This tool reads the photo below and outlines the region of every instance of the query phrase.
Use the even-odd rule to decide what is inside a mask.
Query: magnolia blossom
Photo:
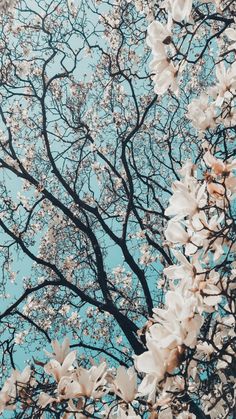
[[[123,408],[125,407],[118,406],[118,408],[114,414],[113,413],[109,414],[109,418],[114,419],[137,419],[142,417],[138,415],[137,416],[133,408],[130,406],[129,405],[128,409]]]
[[[171,25],[172,23],[170,19],[169,20],[167,24],[168,25],[163,25],[162,23],[158,21],[154,21],[148,26],[147,33],[148,33],[147,42],[148,46],[153,49],[153,53],[157,54],[159,53],[159,49],[160,43],[166,44],[170,43],[172,34],[171,31]]]
[[[153,74],[152,78],[154,82],[154,90],[156,94],[162,95],[170,88],[174,93],[178,93],[178,87],[177,76],[181,73],[183,69],[183,65],[179,63],[176,67],[168,57],[168,51],[166,48],[167,45],[171,43],[171,19],[169,19],[167,25],[165,26],[160,22],[154,21],[149,25],[148,30],[147,44],[151,47],[153,55],[153,59],[150,64],[150,68]]]
[[[46,350],[44,351],[47,356],[58,361],[58,362],[62,364],[68,354],[69,354],[70,350],[70,343],[69,338],[66,337],[60,346],[59,342],[57,340],[53,340],[51,343],[51,345],[54,351],[53,353],[47,352]]]
[[[105,387],[106,381],[107,367],[105,361],[98,366],[93,366],[88,370],[81,367],[78,368],[73,376],[75,380],[77,380],[79,392],[81,396],[82,395],[96,399],[102,397],[106,391]]]
[[[236,158],[230,162],[223,162],[222,160],[218,159],[211,154],[208,150],[204,155],[204,160],[207,166],[211,168],[212,172],[211,175],[211,179],[217,181],[217,184],[214,184],[211,180],[208,184],[208,192],[212,195],[214,195],[214,188],[218,188],[218,196],[216,193],[216,198],[224,197],[226,193],[228,199],[232,199],[233,195],[236,191],[236,178],[233,172],[236,168]],[[210,189],[212,184],[212,190]],[[220,184],[223,183],[224,185]]]
[[[43,408],[47,406],[49,404],[54,402],[58,402],[61,400],[58,398],[53,397],[48,394],[44,392],[41,392],[38,399],[38,405]]]
[[[227,28],[225,31],[225,33],[230,40],[233,41],[234,41],[234,43],[230,45],[230,49],[236,49],[236,29],[231,28]]]
[[[192,6],[193,1],[191,0],[164,0],[163,5],[170,14],[174,21],[179,22],[184,21],[184,20],[188,22],[190,17]]]
[[[192,121],[193,126],[199,130],[204,131],[207,129],[211,128],[211,129],[215,128],[216,124],[216,105],[213,103],[209,103],[209,99],[208,95],[204,94],[201,94],[199,98],[195,99],[192,100],[188,107],[188,115],[187,113],[188,118]]]
[[[173,249],[172,252],[175,257],[180,264],[174,264],[164,269],[164,274],[170,279],[179,279],[188,280],[194,278],[197,271],[193,264],[194,263],[189,262],[185,256],[180,252]]]
[[[167,240],[173,243],[175,243],[186,244],[189,240],[189,236],[185,229],[180,222],[170,220],[165,231],[165,235]]]
[[[116,377],[113,382],[114,388],[115,393],[122,399],[128,403],[132,401],[133,401],[137,392],[137,375],[132,367],[127,370],[125,367],[121,366],[119,368],[118,366]]]
[[[5,410],[14,410],[15,408],[15,401],[17,393],[21,393],[21,389],[22,390],[26,387],[30,380],[32,385],[34,385],[34,382],[31,378],[32,373],[31,368],[28,366],[21,372],[17,370],[13,370],[12,374],[11,375],[6,381],[3,386],[3,387],[0,392],[0,413],[4,411]]]
[[[175,21],[180,22],[184,20],[189,21],[190,16],[192,8],[192,0],[174,0],[172,1],[171,2],[171,12],[172,16]]]
[[[233,63],[227,70],[225,66],[222,61],[221,63],[216,66],[216,75],[218,82],[216,86],[217,91],[218,95],[215,103],[216,103],[217,106],[221,106],[225,98],[226,99],[230,99],[232,98],[236,88],[236,63]]]
[[[14,400],[15,396],[15,392],[14,383],[13,384],[11,378],[8,378],[4,384],[0,392],[0,413],[1,413],[5,410],[14,410],[15,408]]]
[[[205,184],[200,186],[196,184],[194,178],[188,178],[188,185],[180,181],[176,181],[172,186],[174,192],[169,201],[169,205],[165,211],[165,215],[170,216],[176,216],[175,220],[180,220],[187,216],[192,216],[197,213],[200,209],[205,203]]]
[[[179,73],[179,67],[175,66],[172,62],[169,61],[167,57],[161,57],[160,55],[156,55],[150,65],[151,70],[156,74],[153,76],[154,86],[154,92],[160,95],[164,94],[169,88],[176,94],[178,93],[178,82],[177,77]]]
[[[193,296],[184,300],[180,293],[174,292],[168,292],[166,298],[166,309],[154,309],[154,320],[156,323],[149,328],[146,337],[148,351],[139,356],[135,357],[135,363],[137,370],[146,374],[146,375],[139,387],[139,393],[148,396],[149,400],[155,400],[156,389],[160,381],[164,379],[166,372],[170,373],[180,364],[182,354],[186,346],[195,347],[198,333],[202,324],[202,319],[199,315],[195,315],[195,308],[197,301]]]
[[[73,369],[72,365],[74,362],[76,358],[76,351],[72,351],[74,352],[71,352],[67,355],[62,363],[59,362],[55,359],[50,360],[44,367],[45,372],[53,376],[58,383],[62,377],[65,376],[69,375],[71,370]]]
[[[194,295],[189,295],[184,298],[181,294],[181,289],[176,289],[178,290],[168,292],[166,302],[168,309],[154,309],[154,318],[158,321],[150,329],[150,331],[152,338],[159,342],[160,347],[172,349],[184,345],[189,347],[193,347],[195,346],[198,333],[202,324],[202,318],[195,314],[196,310],[197,301]]]

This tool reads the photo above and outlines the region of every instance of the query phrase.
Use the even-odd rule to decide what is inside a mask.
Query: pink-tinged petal
[[[38,400],[38,405],[42,407],[43,408],[47,406],[49,404],[53,402],[58,402],[58,399],[54,398],[48,394],[43,392],[41,393],[40,394]]]
[[[73,351],[68,354],[63,362],[62,367],[64,371],[67,371],[72,365],[76,358],[77,352],[75,351],[77,350]]]

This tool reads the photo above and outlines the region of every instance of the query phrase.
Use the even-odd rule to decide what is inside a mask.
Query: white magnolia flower
[[[205,342],[197,344],[196,348],[198,352],[201,356],[203,354],[205,356],[209,359],[214,352],[215,351],[213,346],[212,345],[207,343],[208,342]]]
[[[137,391],[137,375],[135,372],[133,367],[127,369],[123,366],[119,366],[121,367],[118,367],[116,376],[113,382],[113,384],[112,388],[113,388],[115,393],[122,399],[128,403],[133,401]]]
[[[45,407],[49,404],[55,402],[59,402],[60,400],[61,399],[55,398],[44,392],[41,392],[38,399],[38,405],[43,408]]]
[[[79,367],[76,371],[74,377],[75,381],[77,381],[80,394],[89,397],[96,399],[101,397],[108,391],[105,387],[107,380],[106,382],[107,367],[105,361],[98,366],[92,366],[89,370],[83,369],[85,368]]]
[[[0,392],[0,413],[1,413],[5,410],[13,410],[17,407],[12,403],[14,403],[15,391],[15,385],[13,388],[13,384],[11,378],[8,378],[5,382]],[[13,404],[8,404],[11,403]]]
[[[162,60],[164,61],[158,63],[154,60],[153,59],[152,65],[152,69],[154,69],[155,73],[156,73],[153,78],[154,84],[154,92],[157,94],[161,95],[163,94],[169,89],[175,93],[176,94],[178,94],[178,82],[177,77],[179,73],[179,67],[174,66],[174,64],[166,59]],[[162,71],[158,71],[158,69],[164,67],[166,68]],[[153,66],[156,65],[156,67]]]
[[[159,343],[159,347],[171,350],[182,346],[183,345],[190,347],[194,347],[195,346],[198,333],[202,324],[202,318],[198,315],[195,314],[195,309],[197,300],[194,296],[184,299],[179,293],[169,292],[167,304],[171,302],[171,303],[167,309],[154,309],[155,318],[158,322],[151,327],[149,331],[152,337],[152,339]]]
[[[218,82],[217,86],[216,86],[218,93],[217,99],[216,100],[216,104],[217,106],[221,106],[225,98],[226,99],[230,99],[232,98],[236,88],[236,62],[234,62],[231,66],[226,69],[226,68],[223,62],[222,62],[216,66],[216,75]]]
[[[143,397],[147,396],[149,402],[154,403],[155,403],[156,399],[156,392],[159,381],[160,381],[158,377],[154,374],[146,374],[144,378],[140,384],[138,388],[138,395],[142,396]]]
[[[165,46],[161,42],[157,42],[152,45],[152,52],[154,56],[152,61],[150,63],[150,68],[152,72],[156,74],[160,74],[164,71],[169,67],[170,62],[167,57],[167,54]]]
[[[18,369],[13,370],[11,377],[14,383],[17,383],[22,386],[27,386],[25,385],[29,382],[31,375],[32,372],[30,366],[26,366],[24,370],[21,372],[17,370]]]
[[[69,338],[66,337],[60,346],[59,342],[56,340],[52,341],[51,343],[52,349],[53,347],[54,352],[52,353],[45,351],[44,351],[47,356],[58,361],[58,362],[62,364],[68,354],[69,354],[70,350],[70,343]]]
[[[221,290],[215,285],[211,283],[208,282],[210,281],[206,281],[201,283],[201,291],[203,294],[203,302],[208,306],[214,306],[220,303],[221,299],[222,299]]]
[[[235,169],[236,169],[236,159],[232,160],[230,163],[226,163],[212,155],[210,151],[207,151],[204,155],[203,157],[205,162],[207,166],[211,168],[216,175],[221,175],[224,173],[230,172]]]
[[[65,376],[70,375],[71,371],[73,370],[73,366],[72,365],[76,358],[76,351],[73,351],[68,354],[62,363],[59,362],[55,359],[50,360],[44,367],[45,372],[53,376],[58,383],[62,377]]]
[[[193,177],[192,180],[187,186],[182,182],[178,181],[174,182],[173,187],[174,192],[169,201],[169,205],[165,211],[165,215],[170,216],[175,216],[177,221],[187,216],[192,216],[197,213],[202,205],[204,204],[205,184],[200,187],[194,183],[195,181]]]
[[[135,364],[136,368],[139,372],[143,372],[147,374],[150,374],[156,378],[157,382],[161,381],[165,375],[166,369],[166,358],[169,353],[169,350],[161,350],[158,342],[154,341],[148,334],[147,337],[147,346],[148,350],[140,355],[135,357]],[[140,387],[139,390],[140,392]]]
[[[188,411],[184,411],[182,412],[176,416],[176,419],[195,419],[196,417],[196,415],[192,413],[191,413]]]
[[[119,406],[114,416],[109,415],[109,418],[114,419],[137,419],[142,417],[138,415],[137,416],[133,408],[130,406],[126,409],[124,409],[124,407]]]
[[[204,131],[207,129],[211,128],[211,129],[215,128],[216,124],[216,107],[215,103],[209,103],[209,96],[206,94],[201,94],[200,98],[193,99],[191,103],[188,106],[188,115],[187,113],[188,118],[192,121],[193,126],[199,130]]]
[[[172,252],[175,257],[180,263],[180,265],[175,265],[175,264],[168,267],[163,270],[164,274],[170,279],[184,279],[188,280],[194,277],[196,273],[196,269],[194,265],[188,261],[186,257],[180,252],[172,249]]]
[[[31,379],[31,372],[32,374],[31,368],[28,366],[21,372],[17,370],[13,370],[12,374],[11,375],[6,381],[3,386],[0,392],[0,413],[4,411],[5,410],[15,410],[16,406],[14,404],[15,399],[17,395],[21,390],[22,389],[27,386],[27,385]],[[32,384],[34,383],[32,380]]]
[[[170,88],[173,92],[177,93],[178,89],[177,77],[181,72],[184,66],[181,64],[176,67],[170,60],[167,55],[167,51],[163,42],[157,40],[155,41],[149,37],[148,42],[149,46],[151,46],[153,55],[154,55],[153,59],[150,64],[150,69],[153,74],[152,77],[154,84],[154,90],[156,94],[163,94]]]
[[[167,225],[167,227],[165,231],[165,236],[167,240],[173,243],[186,244],[189,240],[189,236],[187,232],[180,222],[170,220]]]
[[[172,33],[171,32],[171,22],[170,19],[167,25],[163,25],[161,22],[157,21],[153,21],[148,27],[147,31],[148,35],[147,40],[147,44],[152,48],[153,52],[157,52],[158,54],[158,49],[155,47],[161,43],[168,44],[171,40]]]
[[[184,20],[187,21],[189,21],[190,16],[192,8],[192,0],[173,0],[169,3],[171,3],[171,13],[174,21],[180,22]]]
[[[79,397],[84,395],[81,391],[81,387],[79,383],[70,376],[65,376],[60,379],[57,389],[60,399],[71,399]]]
[[[234,43],[230,45],[230,50],[235,49],[236,49],[236,29],[231,28],[227,28],[225,31],[225,33],[230,40],[233,41],[234,41]]]
[[[173,419],[173,416],[172,411],[170,407],[164,407],[158,414],[158,419]]]

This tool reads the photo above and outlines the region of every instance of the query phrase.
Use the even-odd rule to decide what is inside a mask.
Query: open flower
[[[177,221],[187,216],[192,216],[197,213],[204,202],[205,184],[200,187],[194,183],[194,177],[191,181],[190,178],[187,186],[182,182],[178,181],[174,182],[173,187],[174,192],[169,201],[169,205],[165,211],[165,215],[170,216],[175,216]]]
[[[189,20],[192,8],[192,0],[173,0],[172,2],[171,0],[172,6],[171,11],[173,19],[178,22],[180,22],[184,20],[188,21]]]
[[[44,392],[41,392],[38,399],[38,405],[43,408],[44,408],[49,404],[54,402],[58,402],[61,400],[57,398],[55,398]]]
[[[216,87],[218,94],[216,101],[216,106],[221,106],[225,98],[226,99],[230,99],[232,98],[236,88],[236,63],[233,63],[230,67],[226,68],[222,61],[221,63],[216,66],[216,76],[218,80],[218,83]]]
[[[182,224],[176,221],[170,220],[168,223],[167,228],[165,231],[165,235],[167,240],[173,243],[175,243],[186,244],[189,240],[189,236],[187,232],[182,225]]]
[[[104,362],[97,366],[92,366],[89,370],[79,367],[76,371],[74,377],[78,384],[78,390],[79,394],[96,399],[101,397],[108,391],[105,387],[106,382],[106,376],[107,372],[106,369],[106,363]]]
[[[156,45],[159,45],[159,43],[167,44],[170,43],[172,34],[171,31],[171,23],[170,19],[167,25],[163,25],[161,22],[157,21],[153,21],[148,27],[147,31],[148,35],[147,39],[147,43],[153,50],[154,51],[152,52],[157,51]]]
[[[4,411],[5,410],[14,410],[16,407],[14,403],[17,393],[20,394],[22,389],[24,389],[27,385],[31,379],[31,375],[32,373],[31,368],[28,366],[21,372],[17,370],[13,370],[12,374],[11,375],[6,381],[3,386],[3,387],[0,392],[0,413]],[[32,384],[34,383],[32,380]]]
[[[169,353],[169,350],[161,350],[159,343],[153,340],[151,336],[147,333],[147,346],[148,350],[140,355],[135,357],[135,364],[136,368],[139,372],[143,372],[147,374],[152,374],[156,378],[156,382],[160,382],[163,378],[165,374],[166,370],[166,358]]]
[[[192,121],[193,126],[199,130],[204,131],[207,129],[211,128],[215,128],[216,124],[216,107],[215,103],[209,103],[209,96],[206,94],[201,94],[200,98],[193,99],[189,105],[188,106],[188,115],[187,113],[188,118]]]
[[[58,383],[62,377],[65,376],[69,375],[73,369],[72,365],[76,358],[76,351],[72,351],[67,355],[62,364],[55,359],[50,360],[44,367],[45,372],[53,376]]]
[[[230,50],[235,49],[236,49],[236,30],[232,28],[227,28],[225,31],[225,33],[230,40],[233,41],[234,41],[234,43],[230,45]]]
[[[127,370],[124,366],[120,366],[119,368],[118,366],[116,377],[113,382],[113,388],[115,393],[122,399],[128,403],[133,401],[137,391],[137,375],[132,367],[128,369]]]
[[[70,350],[70,343],[69,338],[66,337],[60,346],[59,342],[56,340],[52,341],[51,344],[54,351],[55,352],[51,353],[46,351],[44,351],[47,356],[51,358],[55,359],[60,363],[62,364],[68,354],[69,354]]]

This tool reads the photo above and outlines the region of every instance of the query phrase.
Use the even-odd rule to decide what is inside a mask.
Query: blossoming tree
[[[0,392],[0,411],[4,417],[29,418],[109,418],[208,419],[233,418],[235,395],[235,233],[236,161],[235,157],[236,33],[236,8],[232,0],[114,0],[65,1],[61,0],[1,1],[1,4],[0,162],[1,216],[1,296],[3,301],[0,315],[2,376],[2,388]],[[26,367],[21,360],[23,351],[27,354]]]

